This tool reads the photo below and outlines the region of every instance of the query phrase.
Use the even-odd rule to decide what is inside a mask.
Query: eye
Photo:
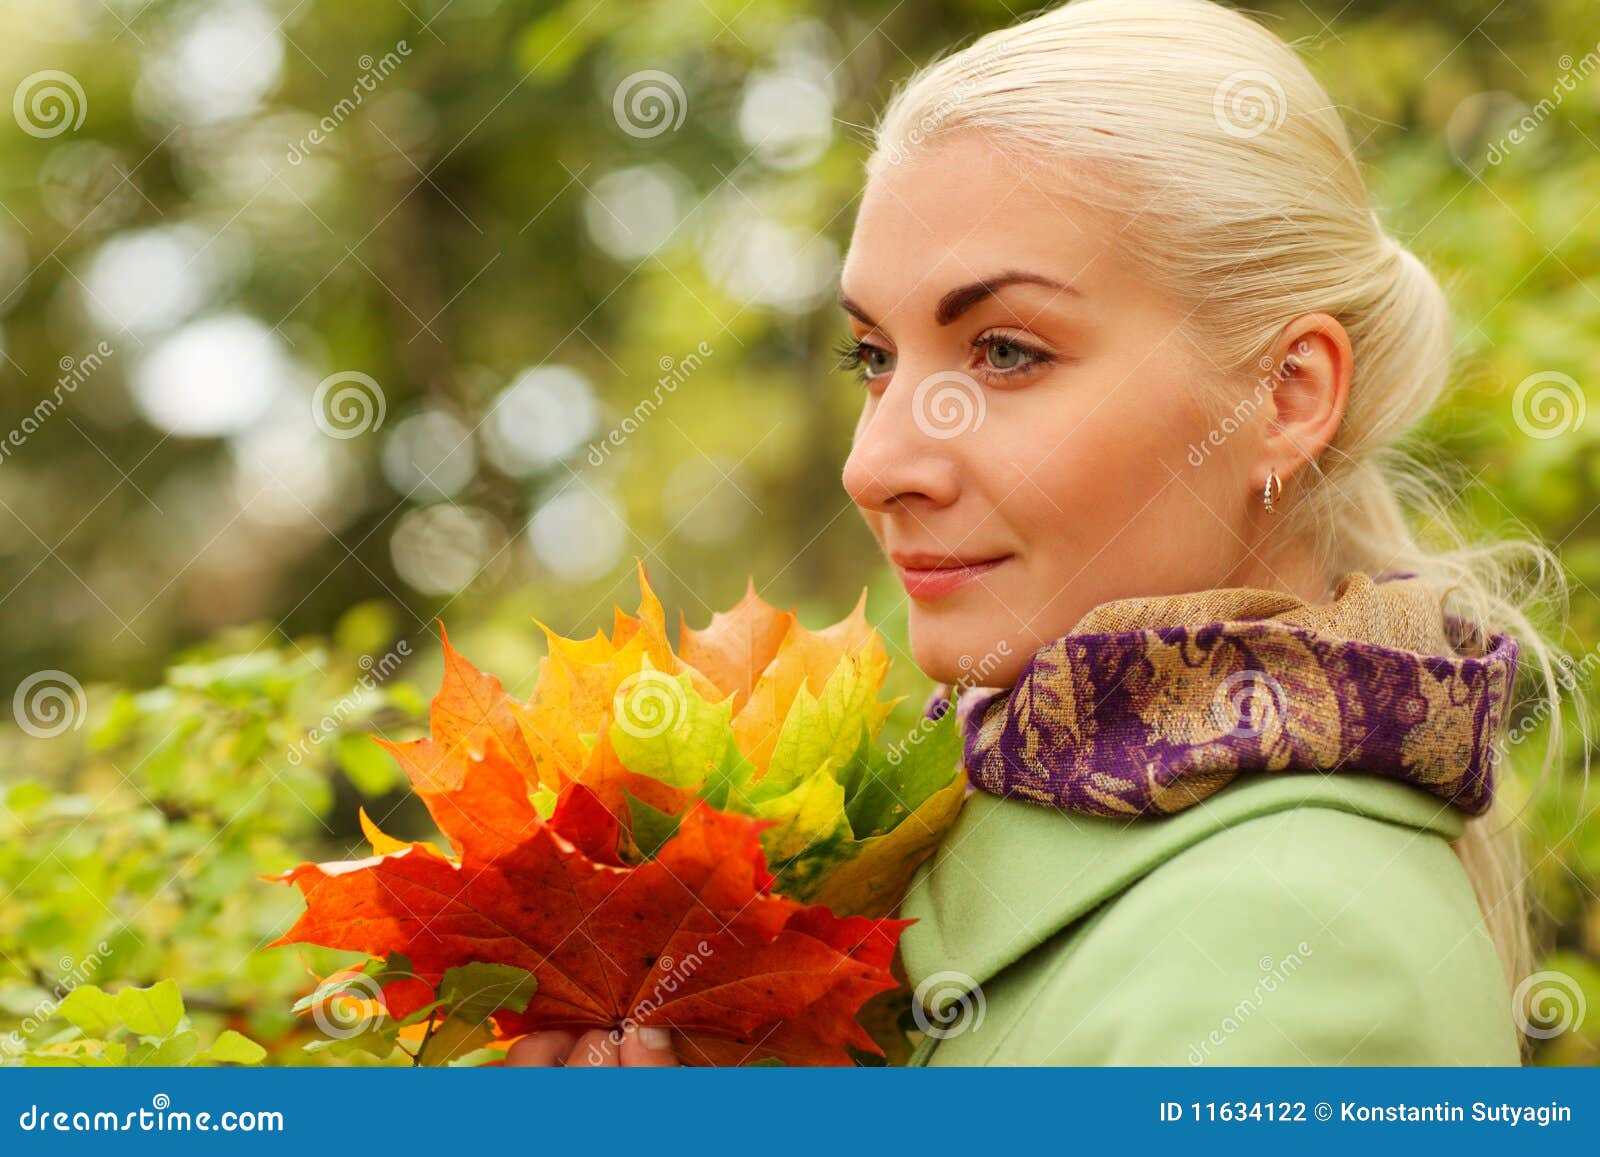
[[[839,369],[853,371],[863,381],[870,381],[893,371],[896,361],[896,354],[882,347],[865,341],[846,338],[836,349],[839,359]]]
[[[977,369],[998,377],[1012,376],[1051,362],[1053,358],[1049,353],[1011,336],[991,333],[981,335],[972,342],[975,351],[981,351],[982,359]]]
[[[894,368],[896,359],[894,354],[887,350],[868,344],[862,345],[861,363],[868,379],[886,374]]]
[[[1004,339],[995,339],[988,343],[986,349],[986,361],[991,367],[1002,370],[1012,369],[1021,364],[1026,364],[1028,353],[1019,346]]]

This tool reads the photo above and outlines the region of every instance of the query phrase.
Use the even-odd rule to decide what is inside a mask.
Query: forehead
[[[890,293],[900,297],[942,293],[946,288],[1005,269],[1023,268],[1086,288],[1112,273],[1116,227],[1109,214],[1076,198],[1069,176],[1018,157],[1015,147],[989,142],[974,134],[964,134],[912,152],[905,160],[880,169],[866,184],[841,279],[845,293],[864,299]]]

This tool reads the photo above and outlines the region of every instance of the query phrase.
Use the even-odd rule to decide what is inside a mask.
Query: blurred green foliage
[[[0,135],[0,429],[27,434],[0,447],[0,689],[66,674],[68,725],[0,732],[0,1027],[52,1041],[63,986],[179,979],[204,1040],[231,1028],[298,1062],[311,1030],[289,1007],[334,961],[263,951],[299,902],[254,880],[306,857],[359,853],[358,804],[402,835],[425,822],[361,734],[414,735],[436,672],[436,616],[477,663],[526,693],[540,649],[531,616],[581,635],[631,597],[631,558],[642,556],[665,603],[700,623],[757,577],[767,598],[827,623],[868,583],[910,712],[927,690],[903,650],[903,600],[837,482],[859,397],[825,352],[842,327],[828,299],[859,191],[864,125],[914,64],[1013,17],[998,0],[301,0],[14,0],[0,8],[0,75],[18,100]],[[1600,380],[1600,76],[1587,74],[1496,164],[1484,157],[1600,45],[1600,11],[1589,1],[1260,0],[1252,6],[1299,46],[1346,111],[1384,220],[1448,281],[1461,327],[1459,386],[1428,430],[1465,468],[1461,505],[1488,531],[1529,524],[1560,548],[1574,581],[1573,649],[1600,638],[1600,479],[1593,419],[1552,438],[1530,436],[1514,417],[1513,389],[1536,372]],[[1549,967],[1575,980],[1592,1010],[1585,1025],[1540,1046],[1552,1064],[1600,1060],[1600,829],[1574,737],[1563,774],[1531,788],[1537,738],[1516,748]],[[613,100],[627,80],[663,72],[682,88],[681,124],[627,128]],[[354,438],[312,401],[334,374],[374,382],[384,411]],[[1585,708],[1595,691],[1584,667],[1570,697]]]

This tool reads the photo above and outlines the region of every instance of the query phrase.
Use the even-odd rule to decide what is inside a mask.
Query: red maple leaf
[[[474,962],[508,964],[533,972],[539,988],[523,1013],[503,1009],[493,1016],[501,1039],[543,1029],[618,1029],[630,1024],[669,1027],[685,1064],[736,1065],[765,1060],[804,1065],[852,1063],[848,1045],[876,1054],[881,1051],[855,1018],[864,1000],[896,986],[888,966],[906,921],[835,916],[824,906],[807,906],[774,893],[758,838],[763,823],[696,803],[654,858],[632,867],[619,862],[617,820],[586,787],[574,783],[563,790],[551,819],[541,820],[528,795],[528,783],[498,742],[440,745],[424,738],[397,750],[417,789],[458,856],[421,842],[354,862],[300,865],[280,877],[303,891],[308,909],[278,944],[311,943],[378,956],[402,952],[422,981],[436,985],[446,968]],[[424,984],[406,980],[384,987],[389,1012],[398,1020],[432,999]]]

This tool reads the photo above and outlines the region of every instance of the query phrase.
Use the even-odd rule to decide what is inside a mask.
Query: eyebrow
[[[934,316],[938,326],[948,325],[980,302],[1009,286],[1023,284],[1036,285],[1075,295],[1080,292],[1074,287],[1043,275],[1020,270],[1007,270],[955,288],[944,294],[936,305]],[[838,297],[840,307],[866,325],[876,328],[877,324],[858,303],[841,291]]]

